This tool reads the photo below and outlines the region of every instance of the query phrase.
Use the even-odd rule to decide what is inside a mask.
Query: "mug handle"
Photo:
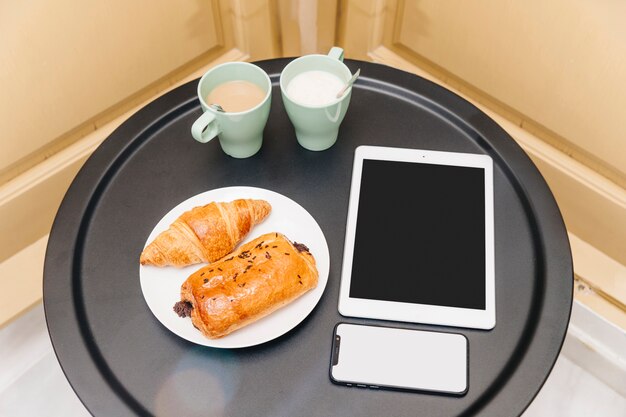
[[[344,51],[342,48],[338,47],[332,47],[327,55],[331,58],[333,58],[343,62],[344,56]]]
[[[217,136],[220,132],[220,130],[215,115],[209,111],[205,111],[193,124],[191,130],[192,135],[197,142],[206,143]]]

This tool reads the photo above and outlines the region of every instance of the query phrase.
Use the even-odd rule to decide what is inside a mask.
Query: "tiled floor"
[[[38,305],[17,320],[0,330],[0,416],[21,417],[44,416],[82,417],[90,415],[75,395],[65,378],[53,352],[46,329],[42,306]],[[554,416],[573,417],[626,417],[626,399],[611,389],[561,354],[552,373],[539,395],[522,417],[550,417]]]
[[[0,416],[15,417],[50,416],[77,417],[90,416],[66,380],[54,353],[47,333],[42,304],[40,304],[19,318],[0,330]]]
[[[567,417],[626,417],[626,399],[563,355],[560,355],[554,368],[546,383],[536,398],[523,415],[523,417],[554,417],[558,416]]]

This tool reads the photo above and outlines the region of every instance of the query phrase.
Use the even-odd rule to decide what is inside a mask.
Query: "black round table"
[[[202,113],[193,81],[157,99],[126,121],[95,151],[74,180],[61,205],[49,239],[44,272],[44,297],[46,318],[54,349],[68,380],[89,411],[96,416],[146,415],[215,416],[512,416],[521,414],[541,388],[558,356],[568,324],[572,301],[573,275],[570,247],[560,212],[545,181],[520,147],[493,121],[474,106],[449,91],[415,75],[372,63],[345,61],[353,72],[360,66],[362,75],[354,88],[350,108],[340,130],[338,142],[325,152],[309,152],[298,145],[282,103],[278,84],[280,73],[288,58],[257,63],[270,75],[273,85],[272,107],[260,153],[242,161],[223,154],[216,140],[204,145],[190,138],[191,123]],[[462,397],[344,387],[330,383],[329,368],[333,328],[337,322],[372,323],[376,321],[340,317],[337,306],[352,164],[355,147],[364,144],[489,154],[494,159],[495,229],[496,326],[492,331],[405,324],[401,327],[463,333],[469,339],[469,391]],[[329,244],[331,269],[327,286],[319,304],[299,326],[273,341],[243,349],[216,349],[195,345],[174,335],[159,323],[147,307],[140,288],[138,258],[149,232],[167,211],[189,197],[211,189],[239,185],[253,186],[274,190],[298,202],[319,222]],[[376,324],[396,326],[400,324],[380,321]]]

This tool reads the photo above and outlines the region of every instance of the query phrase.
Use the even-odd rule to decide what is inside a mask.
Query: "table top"
[[[354,86],[351,103],[336,144],[325,152],[309,152],[298,145],[280,97],[279,76],[288,59],[257,62],[270,76],[273,86],[272,106],[261,152],[243,161],[225,156],[216,140],[204,145],[191,139],[190,126],[201,113],[195,82],[187,83],[149,104],[120,126],[93,154],[72,183],[59,210],[49,240],[44,273],[44,305],[52,343],[65,374],[80,398],[93,415],[314,416],[442,416],[465,415],[498,416],[521,414],[540,389],[555,362],[565,335],[572,303],[573,273],[569,243],[560,213],[548,186],[525,153],[496,123],[471,104],[442,87],[414,75],[380,65],[345,60],[353,72],[360,67],[362,76]],[[489,331],[345,318],[337,310],[351,172],[355,148],[363,144],[489,154],[494,160],[496,327]],[[299,326],[273,341],[244,349],[217,349],[195,345],[174,335],[159,323],[147,307],[140,288],[138,258],[149,232],[165,213],[185,199],[208,190],[228,186],[253,186],[273,190],[298,202],[318,221],[330,248],[330,271],[327,287],[317,307]],[[388,325],[465,334],[469,341],[469,390],[463,397],[344,387],[330,383],[329,370],[333,328],[339,321]]]

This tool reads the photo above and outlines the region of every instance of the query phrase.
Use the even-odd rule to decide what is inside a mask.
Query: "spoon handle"
[[[355,73],[348,81],[346,84],[340,91],[335,98],[339,98],[344,95],[347,90],[351,87],[359,76],[360,74],[360,67]]]

